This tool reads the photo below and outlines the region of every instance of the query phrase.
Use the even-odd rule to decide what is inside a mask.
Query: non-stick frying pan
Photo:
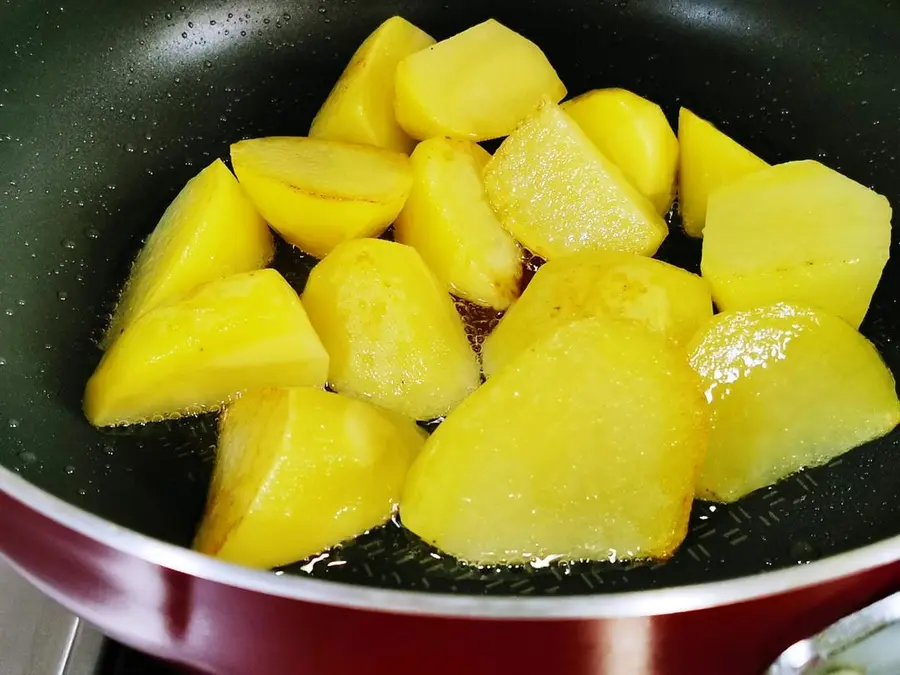
[[[184,182],[242,137],[305,134],[313,115],[359,42],[389,15],[401,14],[441,39],[492,15],[542,46],[573,94],[601,86],[624,86],[660,103],[672,120],[682,104],[715,122],[770,162],[814,157],[900,202],[900,5],[888,0],[605,0],[381,1],[74,0],[6,0],[0,7],[0,463],[0,550],[38,585],[115,637],[133,646],[212,673],[456,673],[483,674],[756,673],[790,642],[900,585],[900,481],[900,448],[896,434],[727,507],[696,503],[689,536],[674,559],[662,565],[581,564],[566,568],[482,571],[441,558],[401,529],[388,525],[330,554],[271,575],[221,564],[186,551],[203,508],[215,442],[213,418],[102,432],[91,429],[80,412],[82,387],[101,354],[94,344],[137,249]],[[878,345],[893,372],[900,373],[900,315],[896,301],[900,262],[891,260],[862,331]],[[677,221],[660,257],[696,270],[700,246],[680,236]],[[311,261],[284,247],[276,263],[300,289]]]

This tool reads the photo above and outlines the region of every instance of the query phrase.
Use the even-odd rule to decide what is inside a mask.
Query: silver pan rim
[[[609,619],[655,616],[702,610],[781,594],[855,575],[900,560],[900,535],[808,564],[722,581],[641,591],[564,597],[492,597],[382,589],[291,575],[281,576],[220,561],[188,549],[161,541],[103,519],[48,493],[5,468],[0,466],[0,490],[40,514],[75,532],[122,554],[214,583],[271,596],[345,608],[415,615],[481,619]]]

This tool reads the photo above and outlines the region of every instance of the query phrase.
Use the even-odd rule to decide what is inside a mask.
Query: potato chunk
[[[632,92],[622,89],[603,89],[588,92],[562,104],[562,109],[571,116],[606,157],[619,167],[632,184],[652,202],[658,213],[666,214],[672,206],[679,152],[678,141],[661,108],[656,104]]]
[[[776,482],[802,468],[820,465],[855,447],[891,431],[900,421],[900,404],[897,399],[893,377],[872,344],[845,322],[823,311],[792,304],[779,303],[746,311],[720,313],[693,341],[690,347],[690,362],[703,381],[712,416],[708,454],[698,482],[698,497],[731,502],[753,491]]]
[[[604,156],[577,124],[555,104],[545,104],[521,124],[503,143],[485,169],[484,176],[487,194],[502,223],[524,246],[547,260],[584,250],[609,250],[653,256],[667,234],[667,226],[651,203],[629,182],[620,169]]]
[[[274,253],[274,241],[265,222],[245,195],[235,178],[221,160],[217,159],[187,183],[165,212],[136,259],[101,346],[104,350],[136,319],[156,307],[213,280],[263,267],[271,261]]]
[[[794,301],[822,308],[840,316],[857,328],[862,322],[889,256],[892,210],[886,198],[815,161],[784,163],[756,173],[713,194],[710,199],[703,247],[702,272],[711,284],[714,298],[720,309],[744,309],[779,301]]]
[[[445,288],[430,271],[414,248],[373,238],[343,243],[312,270],[302,298],[311,321],[331,357],[328,381],[336,391],[366,400],[414,419],[429,420],[444,415],[479,385],[480,377],[479,365],[466,337],[463,324]]]
[[[398,122],[412,137],[422,140],[440,136],[479,141],[506,136],[545,99],[558,103],[566,95],[566,88],[539,47],[519,34],[491,19],[404,59],[397,68],[395,110]]]
[[[397,123],[394,111],[396,65],[404,58],[435,43],[434,39],[401,17],[395,16],[382,23],[360,46],[314,119],[309,133],[309,137],[375,146],[406,153],[413,151],[415,143]]]
[[[414,179],[411,194],[395,225],[395,240],[415,248],[439,279],[456,295],[477,304],[503,310],[518,296],[522,267],[522,251],[516,242],[503,228],[490,206],[485,195],[482,173],[491,156],[474,142],[435,138],[420,143],[411,157]]]
[[[667,558],[685,537],[697,470],[705,452],[707,416],[701,390],[682,352],[643,329],[614,321],[592,318],[569,323],[528,348],[453,411],[429,439],[411,470],[401,499],[400,512],[404,525],[429,543],[462,560],[480,564],[591,559]]]
[[[206,512],[195,541],[195,549],[230,562],[267,569],[302,560],[388,521],[397,502],[408,468],[423,442],[411,421],[395,422],[369,404],[312,388],[292,388],[250,392],[229,406],[221,421],[217,459]]]
[[[630,254],[592,251],[565,257],[549,262],[541,267],[521,297],[502,318],[499,324],[485,340],[482,351],[484,373],[489,377],[506,365],[542,336],[574,320],[596,316],[629,321],[667,338],[676,345],[684,345],[712,315],[712,302],[707,282],[698,276],[658,260]]]
[[[680,145],[679,199],[684,231],[691,236],[702,237],[704,230],[709,196],[718,188],[732,183],[752,173],[767,168],[768,164],[712,125],[683,107],[679,116],[678,140]]]
[[[89,421],[97,427],[147,422],[219,409],[244,391],[268,387],[325,385],[329,358],[311,325],[297,294],[277,271],[267,269],[209,282],[176,302],[159,306],[135,321],[106,353],[87,384],[83,409]]]
[[[259,211],[276,231],[288,242],[317,257],[324,257],[337,245],[346,240],[380,235],[393,221],[404,205],[413,181],[408,157],[403,154],[372,147],[298,137],[269,137],[242,141],[231,146],[232,163],[241,184]]]

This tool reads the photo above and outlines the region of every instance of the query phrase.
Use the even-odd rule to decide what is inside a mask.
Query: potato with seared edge
[[[375,146],[406,153],[413,151],[415,143],[398,124],[394,111],[396,65],[404,58],[435,43],[434,39],[400,16],[394,16],[381,24],[359,47],[314,119],[309,132],[309,137]]]
[[[510,234],[504,230],[487,200],[482,173],[491,156],[478,145],[469,141],[435,138],[419,143],[411,157],[414,178],[412,191],[394,226],[395,240],[415,248],[439,279],[456,295],[479,305],[504,310],[518,296],[522,267],[522,251]]]
[[[707,412],[697,380],[681,350],[639,327],[592,317],[567,324],[527,348],[457,407],[431,436],[410,471],[401,500],[400,513],[403,524],[428,543],[466,562],[481,564],[527,563],[553,560],[664,559],[672,555],[686,534],[697,472],[706,450]]]
[[[464,326],[445,287],[428,268],[415,249],[398,243],[374,239],[346,241],[312,269],[302,298],[310,319],[331,358],[328,381],[337,392],[367,400],[382,407],[418,420],[430,420],[446,414],[479,385],[480,367],[466,337]]]
[[[783,164],[759,171],[715,192],[710,198],[703,244],[702,273],[709,280],[717,306],[724,310],[747,309],[779,301],[792,301],[819,307],[838,315],[855,327],[861,325],[890,253],[892,208],[886,198],[816,161],[801,161]]]
[[[323,386],[327,376],[329,359],[295,291],[276,270],[266,269],[212,281],[174,302],[157,307],[136,320],[107,351],[88,382],[84,399],[84,412],[90,423],[98,427],[142,423],[220,409],[245,391],[269,387]]]
[[[628,90],[613,88],[590,91],[562,104],[562,109],[575,120],[603,154],[618,166],[635,187],[648,198],[661,215],[666,214],[672,206],[679,153],[678,141],[661,108],[656,104]]]
[[[661,261],[631,254],[597,251],[588,251],[550,261],[540,268],[522,295],[502,318],[492,333],[485,339],[482,352],[484,374],[489,378],[542,336],[572,321],[596,316],[631,322],[666,338],[676,345],[684,345],[713,314],[712,301],[708,283],[700,277]]]
[[[194,544],[197,550],[227,561],[260,568],[282,566],[308,557],[388,521],[398,501],[408,468],[425,440],[414,430],[415,422],[388,417],[367,403],[311,388],[291,388],[250,392],[229,406],[222,418],[215,467],[205,515]]]
[[[486,167],[484,177],[488,197],[505,228],[524,246],[547,260],[585,250],[606,250],[653,255],[667,235],[668,227],[653,205],[630,182],[618,167],[605,157],[575,121],[553,103],[545,103],[522,123],[502,144]]]
[[[566,94],[566,88],[540,48],[532,42],[492,18],[412,55],[400,62],[396,74],[395,112],[398,121],[411,137],[422,140],[441,136],[475,141],[482,141],[506,136],[545,99],[558,103]]]
[[[101,345],[105,349],[139,317],[156,307],[213,280],[265,267],[274,256],[274,243],[270,230],[224,163],[217,159],[187,183],[167,209],[137,256]]]
[[[300,137],[268,137],[241,141],[231,146],[231,159],[239,181],[261,214],[285,240],[312,255],[322,258],[341,242],[351,239],[378,236],[386,230],[403,207],[412,184],[412,176],[408,157],[404,154],[367,146]]]
[[[900,421],[900,408],[893,378],[874,346],[847,323],[824,311],[794,304],[778,303],[749,310],[721,313],[699,332],[689,347],[690,363],[702,379],[711,415],[709,450],[698,481],[698,497],[729,503],[807,467],[816,467],[864,443],[890,432]]]

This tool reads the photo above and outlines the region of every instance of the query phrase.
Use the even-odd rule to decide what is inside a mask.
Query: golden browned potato
[[[605,156],[618,166],[635,187],[650,200],[660,214],[666,214],[672,206],[679,152],[678,141],[661,108],[656,104],[630,91],[616,88],[590,91],[562,104],[562,109],[575,120]]]
[[[403,524],[427,542],[464,561],[481,564],[510,563],[546,563],[552,560],[667,558],[685,537],[697,471],[706,449],[707,415],[702,393],[682,351],[644,329],[614,321],[592,318],[569,323],[529,347],[452,412],[426,443],[409,474],[401,500],[400,513]]]
[[[566,88],[539,47],[518,33],[491,19],[404,59],[397,68],[395,109],[397,120],[410,136],[422,140],[442,136],[477,141],[499,138],[508,134],[545,99],[557,103],[566,95]]]
[[[412,184],[412,175],[408,157],[404,154],[366,146],[298,137],[269,137],[242,141],[231,146],[231,159],[239,181],[261,214],[286,241],[317,257],[324,257],[338,244],[349,239],[378,236],[391,224],[403,207]]]
[[[104,350],[136,319],[155,307],[216,279],[261,268],[269,263],[274,253],[274,241],[265,222],[245,195],[235,178],[221,160],[217,159],[187,183],[165,212],[136,259],[101,346]]]
[[[505,231],[488,203],[481,174],[491,155],[474,142],[437,138],[419,143],[411,158],[414,178],[412,190],[404,208],[395,224],[395,240],[415,248],[439,279],[456,295],[479,305],[504,310],[518,296],[522,267],[522,251],[510,234]]]
[[[770,485],[805,467],[818,466],[859,445],[890,432],[900,421],[900,403],[897,399],[893,377],[873,345],[843,320],[820,310],[793,304],[780,303],[748,310],[720,314],[696,336],[689,348],[691,365],[701,377],[712,416],[708,454],[698,480],[698,495],[703,498],[731,502],[763,486]]]
[[[554,104],[546,103],[522,123],[503,143],[485,169],[484,176],[488,197],[505,228],[528,249],[548,260],[584,250],[608,250],[648,255],[654,254],[668,233],[668,227],[655,208],[628,180],[619,168],[603,155],[575,121]]]
[[[315,118],[309,132],[310,137],[376,146],[405,153],[412,152],[415,143],[397,123],[394,111],[396,65],[404,58],[435,43],[434,39],[401,17],[395,16],[382,23],[359,47]]]
[[[265,269],[210,282],[176,301],[160,306],[138,318],[109,348],[87,384],[83,409],[90,423],[99,427],[148,422],[217,410],[243,392],[267,387],[324,386],[328,370],[328,356],[317,336],[296,293],[276,270]]]
[[[710,198],[703,244],[702,273],[709,280],[717,306],[721,309],[746,309],[779,301],[792,301],[820,307],[843,318],[856,328],[861,324],[890,254],[892,209],[886,198],[815,161],[802,161],[783,164],[759,171],[717,191]]]
[[[221,421],[216,464],[206,512],[194,544],[197,550],[230,562],[261,568],[279,567],[308,557],[388,521],[398,500],[407,471],[423,442],[413,422],[392,420],[367,403],[311,388],[292,388],[250,392],[229,406]]]
[[[631,254],[591,251],[560,258],[547,263],[540,268],[521,297],[502,318],[499,324],[483,343],[482,354],[484,373],[489,377],[506,365],[542,336],[574,320],[596,316],[632,322],[666,338],[676,345],[684,345],[713,314],[709,284],[700,277],[661,261]]]
[[[302,298],[311,321],[331,357],[328,381],[336,391],[366,400],[414,419],[429,420],[446,414],[479,385],[480,367],[466,337],[463,324],[444,285],[433,275],[415,249],[398,243],[373,239],[363,239],[343,243],[312,270]]]
[[[716,190],[769,166],[768,164],[708,122],[685,108],[681,108],[679,118],[678,140],[680,145],[679,202],[684,230],[688,234],[695,237],[703,236],[709,196]]]

